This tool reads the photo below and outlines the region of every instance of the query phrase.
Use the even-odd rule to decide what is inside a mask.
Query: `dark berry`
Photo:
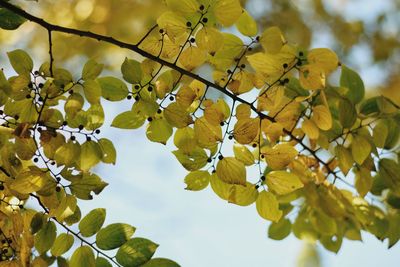
[[[135,100],[138,101],[140,100],[140,97],[139,96],[135,96]]]
[[[56,181],[59,182],[61,181],[61,178],[60,177],[56,177]]]
[[[38,87],[41,88],[45,87],[44,86],[44,84],[43,83],[39,83]]]
[[[227,71],[228,74],[231,74],[232,72],[229,68]]]
[[[250,47],[249,46],[248,51],[252,51],[254,49]]]
[[[302,64],[301,60],[300,62],[299,60],[296,64],[297,66],[301,66]]]
[[[148,117],[147,119],[150,123],[153,119],[152,117]]]
[[[285,62],[283,65],[283,69],[284,67],[286,69],[288,66],[287,62],[286,64]]]
[[[261,179],[263,181],[265,181],[265,176],[261,176],[260,180]]]
[[[3,110],[0,110],[0,115],[3,115],[4,114]]]
[[[262,158],[260,159],[264,159],[264,155],[259,156]]]
[[[205,7],[203,6],[205,5],[200,5],[199,9],[202,11],[202,9],[203,11]]]
[[[55,192],[60,192],[61,191],[61,187],[57,186],[55,190],[57,191]]]
[[[213,170],[212,172],[213,174],[216,173],[216,170]]]
[[[19,208],[22,209],[25,207],[22,205],[18,205]]]
[[[83,125],[79,125],[78,128],[79,130],[83,130],[84,126]]]
[[[251,147],[256,148],[257,146],[257,144],[255,143],[251,145],[253,146]]]
[[[75,136],[71,136],[70,138],[72,141],[76,140],[76,137]]]
[[[28,93],[26,96],[27,99],[30,99],[31,97],[30,93],[29,95]]]
[[[40,97],[39,96],[38,101],[42,102],[44,100],[42,99],[44,98]]]
[[[224,126],[224,122],[220,122],[220,126]]]
[[[32,89],[33,87],[33,83],[31,82],[27,85],[29,86],[27,87]]]
[[[204,17],[202,20],[203,23],[207,23],[208,22],[208,18]]]
[[[299,56],[301,57],[305,54],[303,52],[299,52]]]
[[[96,129],[95,132],[96,134],[100,134],[100,130],[98,129]]]
[[[133,96],[129,95],[127,97],[128,100],[132,99],[132,97]]]
[[[247,66],[245,64],[241,64],[240,68],[241,67],[243,69]]]
[[[219,160],[222,160],[223,158],[222,154],[221,156],[220,154],[218,157]]]
[[[170,101],[173,101],[174,99],[173,95],[172,97],[171,95],[169,98]]]
[[[140,86],[139,85],[135,85],[134,88],[136,90],[140,89]]]
[[[34,71],[34,75],[38,76],[39,75],[39,71]]]
[[[17,120],[19,119],[19,115],[15,115],[14,117],[16,121]]]
[[[161,29],[160,28],[159,33],[163,34],[165,32],[163,31],[165,30]]]
[[[257,36],[256,39],[256,41],[259,41],[260,40],[260,36]]]
[[[153,87],[151,86],[150,87],[149,85],[148,90],[150,93],[153,89]]]
[[[284,83],[289,83],[289,78],[285,78],[284,81]]]
[[[39,160],[38,158],[34,158],[33,160],[36,164]]]
[[[68,124],[68,122],[67,121],[63,121],[63,126],[67,126]]]
[[[195,43],[195,38],[191,37],[193,38],[190,38],[190,42],[193,43]]]
[[[75,92],[73,90],[69,90],[69,94],[73,94]]]
[[[192,26],[191,22],[188,21],[186,24],[187,27],[191,27]]]
[[[91,137],[89,136],[87,136],[86,139],[88,142],[91,141]]]
[[[211,157],[210,159],[209,157],[207,160],[208,163],[211,163],[212,161]]]
[[[0,188],[1,191],[5,189],[3,183],[2,185],[1,183]]]
[[[56,163],[57,162],[53,161],[52,160],[51,165],[55,165]]]
[[[231,135],[227,137],[229,138],[227,139],[232,140],[233,138],[233,136]]]
[[[258,189],[259,187],[259,185],[257,185],[256,184],[255,189]]]
[[[161,108],[160,110],[159,108],[157,111],[158,114],[161,114],[162,112]]]

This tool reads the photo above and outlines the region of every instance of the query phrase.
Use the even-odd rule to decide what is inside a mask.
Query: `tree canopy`
[[[125,2],[118,7],[117,1],[100,1],[95,9],[92,1],[80,1],[74,6],[76,20],[62,21],[69,13],[46,11],[52,8],[44,0],[41,12],[31,12],[30,7],[38,3],[21,3],[24,7],[0,0],[0,38],[12,32],[18,35],[26,24],[37,25],[42,31],[19,48],[6,53],[14,72],[9,75],[2,69],[0,73],[0,212],[1,266],[48,266],[56,262],[61,266],[180,266],[172,260],[152,257],[159,245],[148,239],[134,236],[136,228],[126,223],[104,225],[106,210],[100,207],[82,215],[78,204],[82,200],[91,200],[108,185],[91,169],[99,163],[115,164],[117,155],[112,140],[101,137],[101,127],[112,127],[129,130],[145,127],[148,140],[162,144],[173,143],[176,149],[171,153],[188,173],[183,179],[187,190],[199,191],[209,187],[224,201],[241,206],[252,206],[255,215],[271,222],[268,227],[268,238],[282,240],[292,233],[298,238],[321,243],[328,251],[339,252],[343,239],[361,240],[361,232],[366,231],[394,246],[400,238],[400,165],[399,160],[400,110],[395,74],[388,74],[391,79],[377,96],[367,92],[359,73],[329,48],[309,48],[311,34],[298,10],[286,7],[293,20],[275,19],[285,7],[282,1],[272,1],[276,8],[269,21],[256,20],[245,7],[245,0],[165,0],[165,5],[147,19],[151,22],[144,32],[136,31],[133,36],[112,37],[114,32],[123,31],[129,21],[126,16],[113,16],[108,8],[124,9]],[[322,21],[331,21],[341,56],[345,57],[350,47],[362,41],[362,22],[352,24],[328,13],[321,1],[312,1]],[[374,59],[389,65],[390,57],[396,53],[399,39],[381,36],[374,32]],[[130,108],[113,118],[111,125],[103,125],[106,117],[103,106],[129,102]],[[110,57],[110,62],[97,62],[96,54],[106,49],[123,50],[127,55],[119,61]],[[47,58],[46,62],[34,62],[32,55],[38,38],[46,43]],[[89,57],[80,68],[68,68],[69,62],[85,55]],[[159,2],[149,1],[139,6],[137,12]],[[48,13],[55,13],[55,20],[47,20]],[[376,42],[392,49],[380,49]],[[64,43],[61,38],[71,38]],[[117,64],[118,72],[112,69]]]

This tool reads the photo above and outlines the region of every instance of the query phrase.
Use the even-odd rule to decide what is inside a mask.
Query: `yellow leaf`
[[[335,70],[338,66],[339,61],[337,56],[332,50],[325,48],[317,48],[309,51],[307,55],[308,62],[316,65],[323,70],[327,74]]]
[[[199,191],[207,187],[209,183],[210,179],[210,175],[208,171],[204,171],[198,170],[199,171],[194,171],[189,173],[185,178],[185,182],[187,185],[185,189],[188,190],[195,191]]]
[[[323,105],[318,105],[313,108],[313,113],[311,119],[320,129],[326,131],[332,128],[332,117],[329,108]]]
[[[353,158],[356,163],[360,165],[367,159],[370,154],[372,149],[371,145],[366,138],[360,135],[356,135],[353,139],[351,145],[351,150]]]
[[[274,143],[279,140],[279,139],[283,134],[283,128],[282,124],[278,122],[272,123],[268,120],[263,118],[261,128],[263,132],[268,138],[271,143]]]
[[[319,135],[319,130],[317,126],[313,121],[308,119],[304,119],[303,123],[302,124],[302,129],[303,131],[309,138],[314,140],[318,139]]]
[[[265,75],[274,77],[283,74],[284,70],[282,65],[277,58],[272,55],[263,53],[259,52],[246,57],[252,67],[258,72],[260,72]]]
[[[248,118],[246,119],[238,120],[234,127],[233,133],[235,140],[241,144],[249,144],[254,141],[257,137],[259,133],[259,130],[260,122],[259,118]]]
[[[247,166],[249,166],[253,165],[255,160],[254,156],[251,152],[246,146],[238,144],[234,144],[233,150],[234,152],[235,158],[242,162]]]
[[[193,123],[193,120],[191,116],[187,112],[184,108],[177,103],[174,102],[169,105],[168,106],[164,111],[164,116],[170,125],[174,127],[181,128],[185,127]]]
[[[200,5],[199,4],[196,0],[166,0],[166,3],[169,8],[174,11],[181,14],[186,15],[190,15],[198,11]]]
[[[300,75],[300,83],[302,87],[308,90],[316,90],[325,88],[325,74],[324,72],[319,66],[315,65],[306,65],[302,67],[301,67],[299,75]]]
[[[222,131],[220,125],[214,125],[209,123],[205,117],[200,117],[202,118],[197,119],[194,124],[194,128],[195,136],[197,140],[199,145],[205,147],[210,147],[214,146],[217,142],[222,140]]]
[[[44,187],[46,182],[46,180],[44,177],[44,173],[38,169],[36,170],[29,170],[21,172],[20,172],[16,177],[14,181],[13,179],[10,185],[10,189],[15,191],[21,194],[27,194],[38,191]]]
[[[229,184],[233,184],[246,185],[246,172],[245,165],[234,157],[226,157],[221,160],[219,160],[219,161],[216,168],[216,172],[219,178],[224,182]]]
[[[254,19],[246,10],[243,10],[243,12],[236,23],[236,26],[240,33],[241,33],[246,36],[253,36],[257,35],[258,30],[256,21]]]
[[[220,198],[224,200],[228,200],[230,193],[230,189],[232,185],[224,182],[218,177],[216,173],[215,173],[211,175],[210,179],[210,183],[211,187],[215,194],[217,194]]]
[[[279,204],[274,194],[271,193],[267,191],[262,191],[261,194],[260,192],[256,201],[256,208],[259,215],[263,218],[274,222],[278,222],[282,216],[282,212],[279,208]]]
[[[227,27],[232,25],[238,20],[242,13],[242,8],[239,0],[216,0],[216,2],[214,6],[214,14],[216,18],[223,26]]]
[[[184,108],[188,108],[193,102],[197,97],[196,94],[192,88],[188,86],[182,86],[176,95],[176,102],[181,106]]]
[[[157,23],[160,28],[164,30],[169,37],[174,42],[175,38],[179,37],[188,31],[188,27],[186,25],[186,19],[178,14],[170,11],[168,11],[164,13],[157,19]]]
[[[274,26],[269,28],[268,28],[264,31],[262,35],[261,34],[260,42],[264,49],[269,53],[275,54],[278,53],[286,42],[284,36],[283,36],[281,31],[278,27]]]
[[[146,130],[146,134],[147,138],[151,141],[160,143],[166,145],[167,141],[171,137],[173,130],[170,124],[163,118],[161,119],[153,119],[148,125]]]
[[[284,171],[273,171],[269,173],[268,172],[266,179],[266,185],[267,183],[269,189],[278,194],[281,195],[287,194],[292,192],[304,186],[303,184],[297,175]]]
[[[205,62],[206,58],[206,55],[204,51],[197,47],[193,46],[191,46],[183,51],[180,56],[179,59],[180,64],[186,69],[190,71],[201,65]]]
[[[254,74],[244,71],[240,71],[233,76],[233,78],[228,85],[228,87],[234,94],[239,95],[248,92],[252,89],[254,88],[253,79]]]
[[[177,129],[174,136],[174,143],[177,148],[181,150],[185,153],[190,153],[197,145],[195,137],[194,129],[189,127],[185,127],[183,128]]]
[[[204,27],[197,32],[195,40],[196,40],[196,45],[201,49],[206,51],[210,54],[213,55],[223,47],[224,41],[223,43],[224,36],[218,29],[211,27]]]
[[[204,113],[204,117],[206,118],[208,122],[214,125],[218,125],[229,117],[230,113],[230,109],[229,107],[223,99],[218,99],[217,102],[210,105],[206,106]]]
[[[241,103],[243,104],[239,104],[236,108],[236,117],[238,120],[245,119],[249,118],[251,114],[251,109],[249,105],[245,104]]]
[[[296,157],[298,153],[296,149],[292,146],[288,144],[283,143],[275,145],[273,148],[267,147],[262,147],[261,150],[261,154],[264,156],[267,163],[269,167],[275,170],[283,169],[284,168]]]
[[[231,203],[242,206],[246,206],[250,205],[256,201],[258,197],[258,191],[255,187],[255,185],[248,182],[247,182],[245,186],[239,185],[231,185],[229,192],[228,202]]]

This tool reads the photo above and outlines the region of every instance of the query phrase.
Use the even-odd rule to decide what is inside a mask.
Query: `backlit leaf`
[[[83,237],[89,237],[95,234],[99,231],[103,224],[105,220],[106,214],[106,210],[101,208],[99,208],[91,211],[84,217],[81,220],[79,224],[79,229]]]
[[[116,259],[118,263],[125,267],[142,266],[140,265],[144,264],[149,261],[157,249],[158,245],[151,241],[147,239],[143,238],[135,238],[131,239],[121,246],[116,255]]]
[[[282,212],[279,208],[279,204],[274,194],[271,193],[267,191],[262,191],[261,194],[260,192],[256,201],[256,208],[259,215],[263,218],[274,222],[278,222],[282,216]]]
[[[218,176],[222,181],[227,183],[230,184],[235,184],[246,185],[246,171],[245,166],[244,164],[233,157],[224,157],[223,159],[219,161],[216,168],[216,172]]]
[[[267,183],[269,189],[278,194],[281,195],[287,194],[292,192],[304,186],[303,184],[297,175],[284,171],[273,171],[269,173],[268,173],[266,177],[266,185]]]
[[[109,250],[117,248],[121,246],[132,237],[136,229],[130,225],[121,223],[115,223],[107,226],[103,228],[97,233],[96,238],[96,245],[101,249],[105,250]]]

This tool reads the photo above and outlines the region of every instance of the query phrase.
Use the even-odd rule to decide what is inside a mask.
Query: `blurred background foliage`
[[[345,63],[357,69],[365,76],[367,86],[370,94],[383,94],[400,104],[400,30],[400,0],[375,1],[371,0],[340,0],[336,1],[324,0],[241,0],[242,4],[257,20],[261,29],[274,25],[280,27],[289,41],[304,47],[324,46],[333,49]],[[157,18],[165,9],[163,0],[52,0],[25,1],[12,1],[28,11],[50,22],[65,26],[87,30],[117,38],[127,42],[136,43],[154,25]],[[85,57],[101,60],[111,68],[118,67],[128,52],[109,45],[84,38],[62,34],[55,34],[54,46],[56,63],[62,62],[71,67],[76,66]],[[19,31],[0,31],[0,40],[3,48],[16,44],[20,47],[29,47],[40,60],[47,60],[47,32],[31,23],[25,23]],[[3,60],[5,51],[1,51],[1,59]]]

